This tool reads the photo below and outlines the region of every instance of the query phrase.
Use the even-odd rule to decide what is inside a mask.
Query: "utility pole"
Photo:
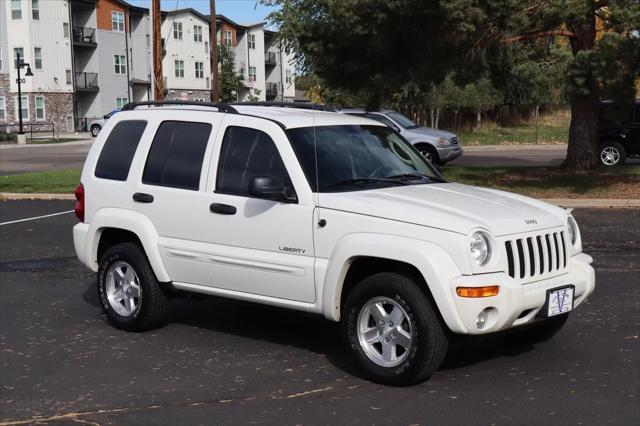
[[[22,104],[22,96],[21,85],[27,81],[22,79],[20,72],[21,68],[27,68],[25,76],[26,77],[34,76],[33,75],[29,64],[23,62],[19,53],[16,53],[16,61],[17,77],[16,81],[18,88],[18,105],[19,127],[19,135],[24,135],[23,127]]]
[[[217,29],[215,5],[215,0],[210,0],[210,58],[211,80],[211,102],[220,102],[219,89],[218,63],[217,46]]]
[[[154,100],[158,101],[163,100],[164,94],[164,85],[162,65],[163,48],[161,38],[161,17],[160,0],[152,0],[152,24],[153,32],[152,36],[153,40],[153,64],[154,86]]]

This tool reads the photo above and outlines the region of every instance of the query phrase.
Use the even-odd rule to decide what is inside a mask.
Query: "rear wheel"
[[[90,130],[90,132],[93,137],[97,137],[99,134],[101,130],[101,126],[97,125],[93,125]]]
[[[107,249],[101,259],[97,280],[97,288],[104,313],[112,324],[117,328],[129,331],[144,331],[163,325],[168,317],[169,301],[158,281],[142,249],[135,243],[128,242],[117,244]]]
[[[384,384],[403,386],[419,383],[427,379],[442,364],[448,348],[448,341],[443,328],[429,300],[413,280],[398,273],[385,272],[370,276],[358,283],[348,296],[345,305],[342,329],[348,351],[358,367],[368,379]]]
[[[440,163],[439,157],[436,149],[432,146],[428,144],[419,144],[415,146],[425,159],[431,163],[436,164]]]
[[[626,151],[620,143],[613,141],[609,142],[606,142],[600,146],[599,153],[599,158],[602,165],[609,166],[617,166],[623,164],[627,156]]]

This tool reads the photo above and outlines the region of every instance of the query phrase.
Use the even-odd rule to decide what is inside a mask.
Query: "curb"
[[[577,208],[636,208],[640,207],[640,199],[542,199],[542,201],[562,207]]]
[[[63,194],[29,193],[0,193],[0,201],[19,200],[75,200],[74,194]]]
[[[562,149],[566,150],[568,146],[567,144],[524,144],[502,145],[466,145],[463,143],[460,144],[464,151],[472,152],[491,151],[514,151],[526,149],[533,150],[539,150]]]
[[[21,149],[39,147],[37,148],[46,147],[53,147],[76,146],[89,146],[93,143],[93,139],[77,139],[79,140],[64,142],[56,143],[34,144],[26,144],[22,145],[14,144],[8,144],[0,145],[0,150]]]
[[[562,207],[577,208],[640,208],[640,199],[540,199],[542,201]],[[0,193],[0,201],[19,200],[75,200],[74,194],[53,194],[31,193]]]

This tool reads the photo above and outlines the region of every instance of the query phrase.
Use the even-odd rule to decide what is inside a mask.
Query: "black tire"
[[[563,327],[569,318],[569,314],[565,314],[549,318],[548,318],[537,323],[514,330],[513,339],[519,343],[532,344],[545,342],[553,338]]]
[[[109,321],[117,328],[128,331],[144,331],[159,327],[166,324],[169,311],[169,299],[161,287],[142,249],[138,244],[131,242],[123,242],[115,245],[106,250],[101,259],[97,277],[97,289],[103,310]],[[108,273],[110,266],[117,262],[124,262],[132,267],[138,279],[141,290],[141,295],[139,299],[139,308],[132,316],[124,316],[115,311],[108,299],[106,287]]]
[[[441,163],[436,149],[432,146],[428,144],[424,143],[416,144],[416,148],[426,159],[434,164],[440,165]]]
[[[613,167],[622,165],[625,162],[627,155],[626,151],[623,145],[618,142],[614,141],[606,141],[599,146],[598,157],[601,165],[608,167]]]
[[[97,137],[99,134],[101,130],[101,126],[97,125],[93,125],[90,129],[90,134],[91,132],[92,137]]]
[[[441,366],[448,349],[448,339],[438,316],[428,298],[413,280],[401,274],[390,272],[383,272],[367,277],[355,286],[346,299],[341,326],[347,350],[354,362],[365,378],[385,385],[404,386],[416,384],[426,380]],[[372,360],[363,348],[358,337],[359,318],[361,310],[372,300],[381,297],[387,298],[397,303],[406,313],[411,324],[412,343],[404,360],[398,365],[390,367],[380,365]]]

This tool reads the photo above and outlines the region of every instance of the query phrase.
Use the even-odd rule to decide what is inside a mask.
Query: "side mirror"
[[[105,114],[103,117],[104,120],[105,118],[105,120],[111,117],[110,116],[109,114]]]
[[[292,188],[280,185],[273,176],[256,176],[251,179],[249,186],[249,192],[253,197],[288,203],[297,203],[297,197]]]

